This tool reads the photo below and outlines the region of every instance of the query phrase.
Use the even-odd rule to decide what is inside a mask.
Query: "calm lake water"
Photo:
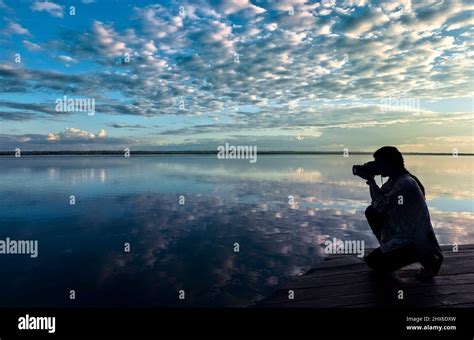
[[[0,158],[0,239],[39,240],[38,258],[33,259],[26,255],[0,255],[0,306],[45,306],[245,306],[272,292],[281,280],[301,273],[318,264],[324,256],[325,239],[364,240],[367,247],[375,247],[376,243],[364,217],[364,211],[370,200],[366,182],[352,175],[351,166],[371,160],[370,156],[324,156],[259,156],[255,165],[243,160],[218,160],[213,156],[143,157],[44,157]],[[423,156],[406,156],[407,168],[425,184],[433,226],[441,244],[474,243],[473,212],[473,157]],[[76,290],[76,300],[69,301],[70,289]],[[178,300],[178,292],[185,290],[185,300]],[[70,195],[76,196],[76,205],[70,205]],[[179,205],[179,195],[184,195],[185,205]],[[124,251],[124,243],[130,243],[130,253]],[[289,195],[294,196],[295,204],[288,204]],[[240,252],[234,252],[234,243],[239,243]]]

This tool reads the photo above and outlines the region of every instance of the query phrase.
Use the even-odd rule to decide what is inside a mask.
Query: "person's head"
[[[397,148],[392,146],[385,146],[374,152],[373,156],[377,165],[381,172],[381,175],[385,177],[392,177],[400,174],[407,170],[405,169],[403,156]]]

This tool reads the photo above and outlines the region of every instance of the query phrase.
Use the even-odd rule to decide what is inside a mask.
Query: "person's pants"
[[[370,268],[376,271],[383,272],[388,272],[393,271],[410,264],[417,262],[417,258],[415,246],[414,244],[409,244],[388,252],[383,252],[380,247],[374,250],[364,258],[365,261]],[[381,237],[382,221],[383,223],[384,216],[379,213],[370,205],[365,212],[368,222],[374,234],[379,242],[380,244]]]

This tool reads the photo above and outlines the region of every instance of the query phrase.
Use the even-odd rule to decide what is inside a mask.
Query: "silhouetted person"
[[[388,181],[379,188],[373,177],[367,180],[370,190],[372,202],[365,212],[369,225],[381,245],[364,258],[369,267],[378,272],[387,272],[395,270],[412,263],[418,262],[423,266],[416,276],[422,280],[428,280],[437,275],[443,260],[443,256],[432,226],[425,198],[425,189],[419,180],[405,169],[403,157],[396,147],[386,146],[381,148],[374,153],[374,167],[384,177],[389,177]]]

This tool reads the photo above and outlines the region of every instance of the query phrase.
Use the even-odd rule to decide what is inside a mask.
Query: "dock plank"
[[[415,264],[405,267],[398,271],[384,275],[377,274],[371,271],[362,260],[354,256],[346,255],[339,255],[321,262],[319,267],[311,269],[301,276],[288,280],[282,284],[278,288],[272,295],[257,302],[256,307],[341,308],[387,307],[442,307],[457,306],[462,309],[474,306],[474,245],[462,245],[457,252],[453,252],[451,247],[443,247],[445,259],[439,275],[429,282],[421,282],[415,278],[415,272],[421,265]],[[403,291],[403,299],[399,299],[399,291]],[[293,299],[288,298],[290,289],[293,294]]]

